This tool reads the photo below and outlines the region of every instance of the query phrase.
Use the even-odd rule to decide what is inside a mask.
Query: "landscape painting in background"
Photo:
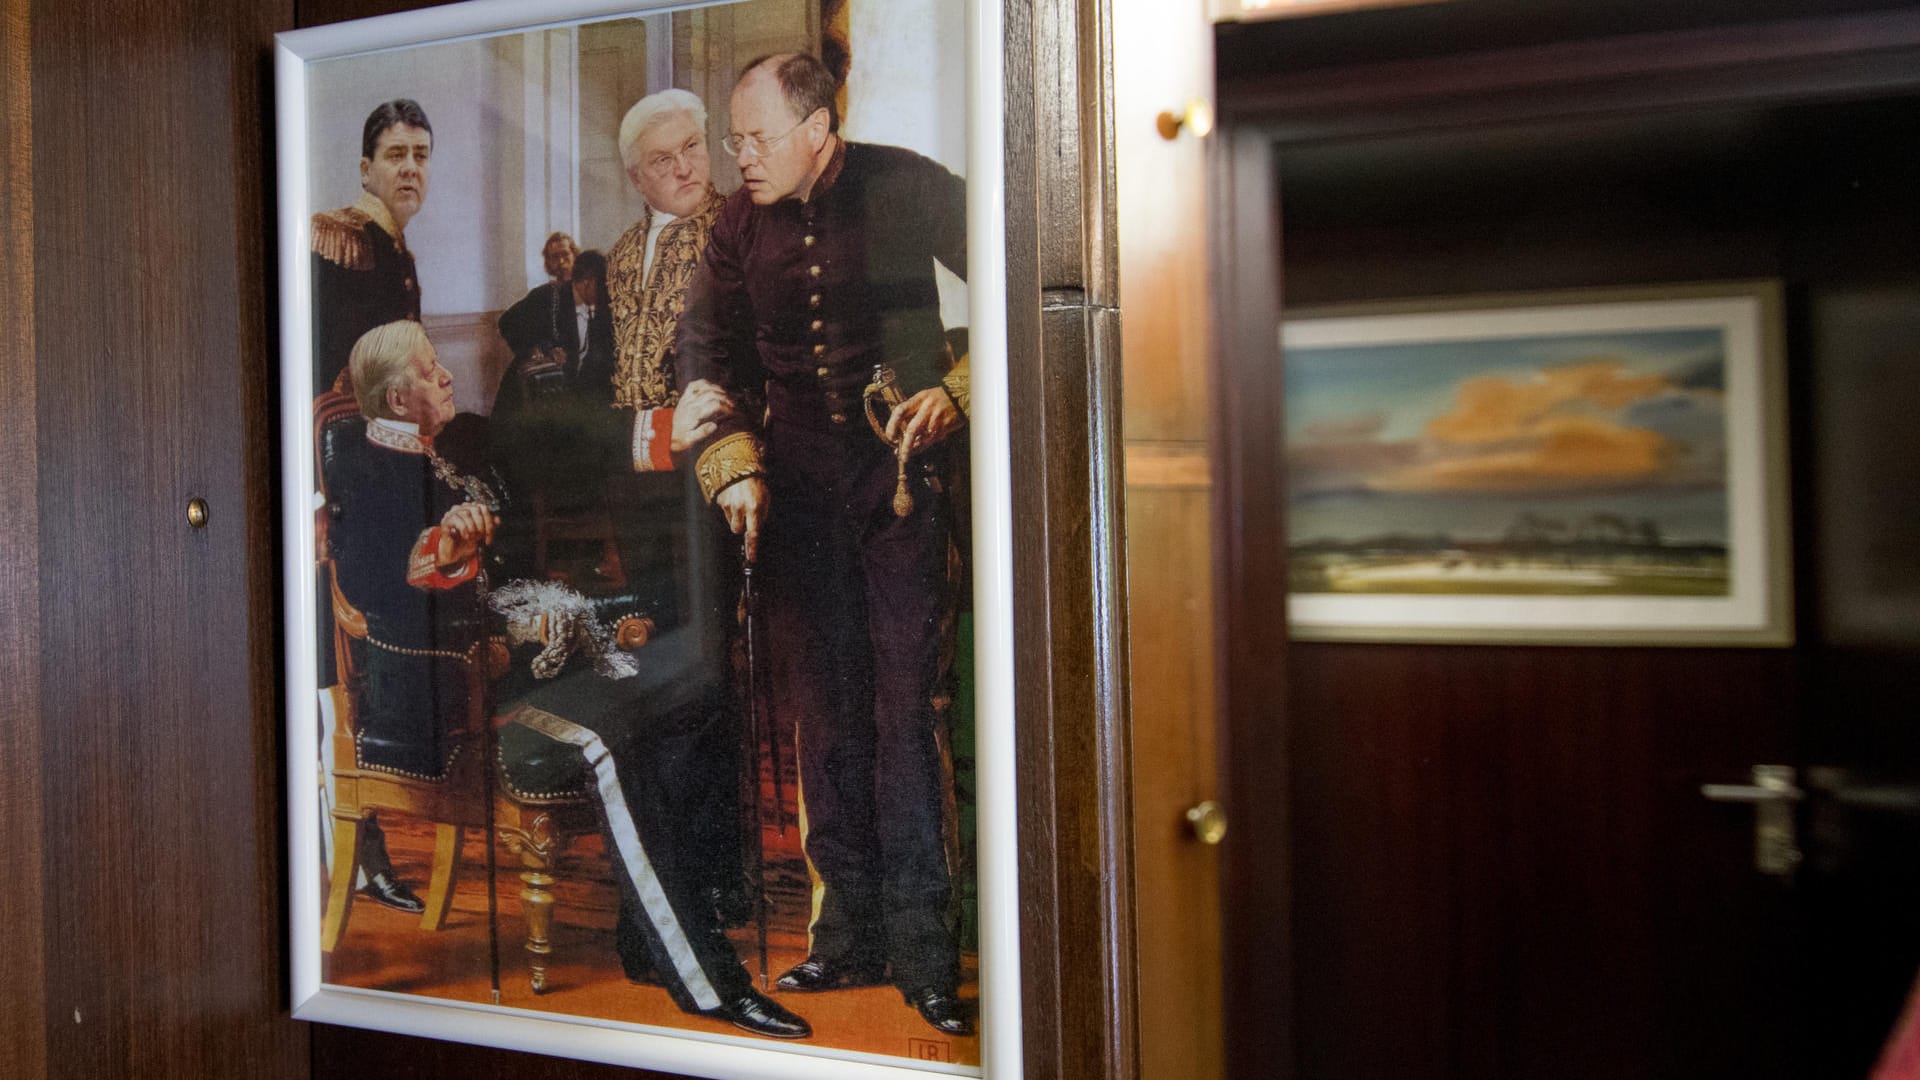
[[[1282,333],[1286,382],[1290,626],[1300,639],[1779,643],[1788,634],[1777,288],[1737,284],[1648,292],[1499,298],[1376,314],[1357,309],[1313,312],[1288,321]]]

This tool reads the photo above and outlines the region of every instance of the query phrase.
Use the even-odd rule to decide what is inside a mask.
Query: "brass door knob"
[[[1214,801],[1206,800],[1188,809],[1184,815],[1196,838],[1206,845],[1216,845],[1222,842],[1227,831],[1228,822],[1224,810]]]
[[[1171,110],[1161,112],[1156,118],[1156,128],[1163,140],[1172,141],[1177,139],[1181,131],[1185,130],[1197,138],[1204,139],[1212,132],[1214,118],[1211,105],[1203,98],[1193,98],[1177,113]]]

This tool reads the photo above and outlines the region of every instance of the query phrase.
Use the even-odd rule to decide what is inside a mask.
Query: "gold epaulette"
[[[350,207],[338,210],[313,214],[311,221],[311,251],[322,258],[350,270],[371,270],[374,264],[374,253],[365,231],[372,218],[362,211]]]
[[[970,354],[963,354],[950,370],[942,378],[942,383],[963,415],[970,413]]]
[[[751,477],[764,475],[762,447],[758,439],[749,432],[738,432],[720,439],[707,448],[698,458],[695,470],[704,497],[711,504],[723,489],[738,481]]]

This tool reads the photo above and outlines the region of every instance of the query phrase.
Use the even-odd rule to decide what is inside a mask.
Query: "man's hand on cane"
[[[759,533],[767,514],[770,500],[766,483],[761,477],[753,476],[738,481],[721,490],[715,498],[715,504],[723,513],[732,532],[743,536],[745,559],[750,565],[756,561]]]

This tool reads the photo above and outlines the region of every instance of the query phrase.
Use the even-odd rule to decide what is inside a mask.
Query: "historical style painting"
[[[1679,289],[1633,295],[1522,297],[1390,314],[1311,312],[1285,325],[1290,626],[1302,638],[1778,644],[1787,632],[1784,531],[1784,434],[1777,338],[1777,289],[1756,285]]]
[[[980,72],[981,7],[963,0],[755,0],[697,5],[579,2],[539,7],[485,1],[281,35],[281,173],[294,996],[297,1015],[712,1076],[1016,1075],[982,1056],[996,985],[1018,985],[992,918],[993,857],[1012,863],[1010,818],[979,798],[1010,723],[974,676],[1004,638],[1005,596],[974,581],[973,540],[1005,525],[977,434],[1005,411],[990,392],[1003,315],[974,175],[997,168],[997,83]]]

